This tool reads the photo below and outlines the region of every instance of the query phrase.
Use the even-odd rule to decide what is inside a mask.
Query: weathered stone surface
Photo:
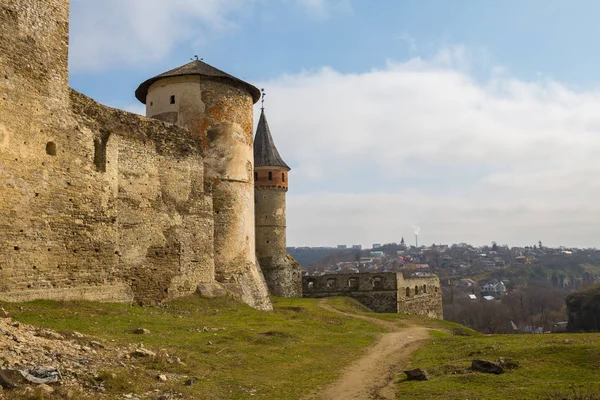
[[[203,150],[206,183],[211,187],[214,213],[214,264],[215,278],[234,296],[256,308],[267,310],[272,309],[264,276],[257,265],[255,253],[253,163],[253,111],[253,97],[244,87],[227,81],[199,76],[177,76],[158,80],[149,87],[146,102],[148,116],[153,117],[175,112],[177,125],[188,128]]]
[[[428,375],[426,372],[419,368],[415,369],[409,370],[404,371],[407,377],[407,380],[412,381],[410,380],[414,380],[421,381],[428,380]]]
[[[137,357],[155,357],[156,355],[156,353],[150,350],[146,349],[142,347],[137,347],[131,355]]]
[[[507,370],[516,369],[520,367],[520,363],[512,358],[508,357],[501,357],[497,359],[494,362],[505,370]]]
[[[227,292],[223,286],[216,282],[214,283],[208,283],[200,282],[197,287],[197,293],[204,297],[213,298],[219,297],[223,297],[227,296]]]
[[[147,91],[147,113],[152,119],[106,107],[69,88],[67,67],[69,20],[69,1],[5,0],[0,7],[0,166],[0,301],[25,301],[37,299],[154,303],[190,294],[217,281],[223,285],[208,295],[221,295],[221,288],[257,309],[272,310],[265,279],[256,259],[253,169],[253,106],[258,90],[247,84],[216,77],[181,76],[158,80]],[[290,271],[274,271],[268,278],[282,286],[298,281],[296,263],[284,257],[276,261]],[[289,294],[298,293],[299,284]]]
[[[150,330],[143,328],[135,328],[132,333],[137,334],[142,334],[142,335],[146,334],[150,334],[151,332]]]
[[[471,366],[472,370],[485,373],[497,374],[501,374],[505,371],[502,367],[492,362],[485,360],[476,359],[472,360],[472,364]]]
[[[402,273],[382,273],[333,274],[318,276],[306,276],[302,278],[303,290],[302,288],[303,297],[318,298],[336,296],[347,296],[355,299],[376,312],[402,313],[423,315],[433,318],[443,319],[442,300],[439,279],[435,276],[424,278],[403,278]]]
[[[276,186],[273,180],[269,181],[268,174],[281,181],[281,174],[288,174],[284,170],[273,168],[261,168],[256,169],[255,174],[258,178],[255,182],[256,243],[256,254],[271,294],[282,297],[302,297],[302,287],[301,266],[286,252],[286,203],[287,177],[285,181],[285,186]]]

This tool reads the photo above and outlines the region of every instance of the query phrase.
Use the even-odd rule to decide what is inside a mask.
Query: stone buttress
[[[286,251],[286,193],[288,189],[288,173],[290,169],[287,164],[283,161],[276,148],[263,109],[260,118],[254,143],[254,166],[256,225],[256,254],[271,294],[282,297],[302,297],[301,267]]]

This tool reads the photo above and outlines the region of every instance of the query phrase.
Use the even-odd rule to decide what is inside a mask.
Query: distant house
[[[379,243],[374,243],[372,247],[374,249],[381,248],[381,244]]]
[[[465,279],[461,279],[459,283],[461,286],[470,287],[475,285],[477,283],[472,279],[469,278]]]
[[[355,250],[360,250],[362,249],[362,245],[352,245],[352,249]]]
[[[371,251],[369,255],[370,255],[370,257],[376,258],[380,257],[379,258],[384,256],[384,252],[382,251]]]
[[[496,299],[501,299],[506,293],[506,288],[503,282],[501,281],[496,283],[491,283],[484,285],[482,290],[481,293],[483,297],[490,296]]]
[[[365,265],[369,265],[373,263],[373,259],[369,257],[363,257],[359,259],[359,265],[363,266]]]

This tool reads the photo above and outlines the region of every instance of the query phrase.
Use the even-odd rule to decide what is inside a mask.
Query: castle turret
[[[260,97],[260,91],[255,87],[199,60],[195,60],[187,64],[152,78],[142,83],[136,91],[136,97],[146,105],[146,116],[187,127],[198,140],[203,152],[205,169],[204,173],[206,189],[213,192],[214,228],[214,276],[230,293],[259,310],[272,308],[264,278],[256,262],[255,249],[253,188],[253,143],[252,139],[253,121],[253,105]]]
[[[273,141],[263,108],[261,114],[254,143],[254,164],[256,227],[256,254],[270,291],[274,296],[289,297],[302,297],[301,267],[286,251],[286,193],[288,189],[288,173],[290,169],[280,156]]]

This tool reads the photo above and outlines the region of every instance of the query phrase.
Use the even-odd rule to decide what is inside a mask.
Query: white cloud
[[[284,0],[294,2],[305,8],[313,17],[320,19],[325,19],[329,18],[332,12],[336,11],[351,12],[352,8],[349,0]]]
[[[297,4],[309,14],[318,19],[326,19],[335,11],[351,12],[350,0],[153,0],[71,0],[70,69],[75,72],[125,68],[163,60],[168,57],[177,45],[189,44],[191,48],[199,49],[214,36],[239,29],[242,24],[251,17],[256,6],[267,7],[269,2],[280,1]]]
[[[251,7],[255,0],[106,0],[99,1],[80,0],[72,0],[70,65],[72,70],[100,70],[110,67],[121,67],[135,65],[145,62],[159,61],[169,55],[176,43],[185,41],[203,43],[208,35],[233,29],[237,27],[230,16],[240,13],[245,7]]]
[[[600,92],[593,90],[575,90],[559,82],[547,79],[529,82],[512,77],[500,68],[490,66],[490,79],[482,83],[469,76],[469,52],[461,46],[444,50],[430,59],[415,58],[406,62],[390,62],[385,69],[361,74],[343,74],[329,68],[280,77],[260,84],[268,90],[267,112],[272,131],[281,154],[291,165],[288,217],[288,243],[292,245],[347,244],[398,241],[402,235],[412,237],[412,225],[419,223],[424,243],[456,242],[530,244],[542,240],[545,244],[597,246],[600,232],[600,184],[595,178],[600,175]]]

